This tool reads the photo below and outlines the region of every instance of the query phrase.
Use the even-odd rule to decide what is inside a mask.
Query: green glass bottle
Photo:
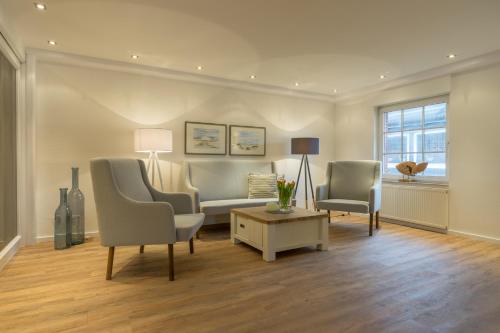
[[[72,171],[72,188],[68,196],[68,201],[69,207],[71,211],[71,241],[72,245],[76,245],[84,243],[85,239],[85,217],[84,200],[84,196],[79,187],[79,168],[73,166]]]
[[[55,212],[54,231],[54,248],[57,250],[61,249],[65,249],[71,247],[71,212],[67,200],[67,188],[60,188],[60,203],[58,207]]]

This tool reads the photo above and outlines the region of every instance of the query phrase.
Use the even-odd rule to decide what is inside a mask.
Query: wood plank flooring
[[[167,246],[146,246],[144,255],[139,253],[139,247],[116,248],[113,280],[105,281],[107,249],[100,246],[97,240],[63,251],[53,251],[51,242],[23,248],[0,275],[0,332],[301,332],[500,332],[500,245],[456,236],[445,235],[384,223],[381,230],[369,239],[367,219],[347,217],[330,225],[330,246],[327,252],[303,249],[279,253],[275,262],[267,263],[262,260],[261,253],[243,244],[235,245],[230,244],[228,229],[202,231],[200,240],[195,240],[195,254],[190,255],[188,243],[175,244],[176,281],[168,282],[168,263]]]

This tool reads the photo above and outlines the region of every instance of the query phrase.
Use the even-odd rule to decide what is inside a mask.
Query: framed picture
[[[227,151],[227,147],[226,143],[227,137],[227,126],[224,124],[219,124],[195,122],[185,122],[185,154],[214,155],[226,155]]]
[[[230,155],[241,156],[265,156],[266,152],[266,128],[264,127],[241,126],[235,125],[230,125],[229,145],[230,149]]]

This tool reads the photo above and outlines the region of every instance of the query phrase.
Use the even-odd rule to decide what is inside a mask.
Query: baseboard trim
[[[400,220],[380,216],[380,220],[384,222],[405,226],[413,228],[418,229],[445,234],[449,231],[445,228],[435,227],[411,222]]]
[[[487,236],[471,233],[461,231],[453,230],[448,230],[448,233],[454,235],[462,236],[470,238],[492,242],[500,244],[500,239],[498,238]]]
[[[36,237],[36,241],[37,243],[41,243],[51,241],[53,241],[53,235],[45,235],[43,236],[38,236]],[[90,231],[85,233],[86,238],[89,237],[94,237],[98,235],[100,233],[97,231]]]
[[[16,253],[20,246],[21,235],[20,237],[19,235],[15,237],[0,251],[0,272],[4,268]]]

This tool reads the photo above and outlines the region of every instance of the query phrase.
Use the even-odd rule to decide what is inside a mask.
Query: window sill
[[[398,180],[400,179],[384,178],[386,179],[382,179],[382,183],[385,184],[395,185],[408,186],[426,186],[431,187],[448,188],[448,182],[445,180],[433,181],[424,179],[420,180],[418,180],[418,179],[413,182],[402,182]]]

